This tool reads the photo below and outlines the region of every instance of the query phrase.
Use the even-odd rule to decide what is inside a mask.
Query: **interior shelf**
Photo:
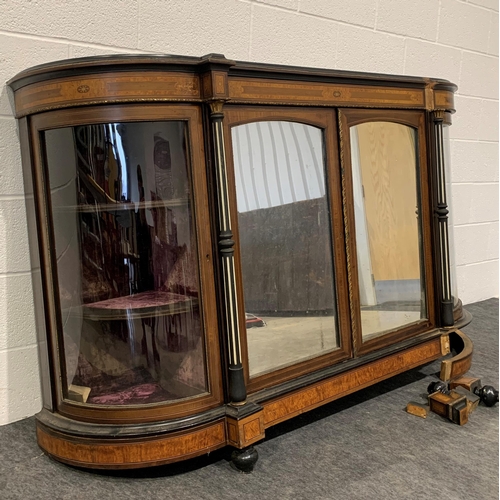
[[[97,321],[108,320],[120,320],[145,318],[155,316],[165,316],[183,313],[191,311],[198,306],[198,299],[196,298],[170,292],[160,291],[148,291],[132,295],[114,298],[83,305],[83,318]]]
[[[103,212],[111,212],[131,210],[135,211],[139,210],[159,208],[171,208],[185,206],[189,206],[190,203],[188,198],[178,198],[178,199],[135,202],[120,202],[106,203],[86,204],[70,205],[54,207],[55,211],[72,211],[88,213]]]

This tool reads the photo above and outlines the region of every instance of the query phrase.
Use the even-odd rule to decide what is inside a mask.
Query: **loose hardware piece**
[[[450,394],[458,397],[465,396],[467,400],[467,404],[468,412],[471,413],[476,409],[480,401],[480,397],[468,390],[461,386],[457,386],[456,388],[451,390]]]
[[[485,406],[494,406],[498,401],[498,391],[493,387],[488,385],[482,386],[480,378],[464,377],[460,377],[450,382],[449,384],[441,380],[431,382],[427,387],[429,406],[413,402],[408,403],[406,410],[408,413],[425,418],[429,410],[460,425],[467,423],[469,416],[478,406],[481,400]]]
[[[429,401],[430,411],[431,411],[441,416],[446,418],[459,425],[464,425],[468,420],[467,398],[465,396],[461,396],[457,394],[445,394],[438,391],[428,396]]]
[[[455,389],[459,387],[466,389],[479,397],[485,406],[492,407],[499,401],[499,393],[492,385],[486,385],[482,386],[481,379],[469,377],[462,377],[450,382],[449,389]]]
[[[414,402],[410,402],[407,404],[406,411],[409,413],[413,415],[418,416],[422,418],[426,418],[430,410],[430,409],[429,405],[425,405],[420,403]]]

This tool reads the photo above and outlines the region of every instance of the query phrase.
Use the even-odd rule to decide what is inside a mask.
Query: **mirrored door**
[[[346,201],[351,210],[349,223],[354,226],[354,231],[348,229],[354,236],[349,243],[352,251],[352,280],[357,285],[352,293],[352,306],[355,312],[357,337],[361,351],[382,346],[416,332],[429,323],[432,313],[429,309],[428,282],[429,276],[426,269],[425,245],[428,240],[428,214],[421,187],[426,185],[426,160],[422,135],[424,131],[422,114],[411,112],[392,112],[350,111],[341,111],[342,128],[345,133],[344,163],[350,188]]]
[[[306,112],[293,116],[248,112],[244,123],[236,123],[230,129],[235,202],[235,216],[237,220],[239,268],[241,272],[241,294],[243,298],[249,380],[261,380],[292,371],[320,359],[345,356],[350,343],[342,340],[339,327],[339,304],[335,255],[343,253],[342,243],[336,241],[332,229],[335,217],[340,217],[339,183],[333,185],[328,143],[334,140],[332,123],[326,120],[317,124],[305,123],[313,113]]]

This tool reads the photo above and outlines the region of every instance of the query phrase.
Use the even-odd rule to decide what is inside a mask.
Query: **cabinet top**
[[[285,75],[289,77],[303,77],[331,79],[345,82],[350,81],[354,83],[377,83],[390,85],[395,83],[416,86],[425,86],[431,83],[447,90],[457,91],[456,85],[444,79],[377,73],[350,71],[331,69],[237,61],[226,59],[224,55],[212,53],[201,57],[174,55],[143,55],[129,54],[107,55],[60,60],[35,66],[22,71],[7,82],[12,89],[16,90],[28,84],[61,77],[82,75],[93,73],[140,70],[145,71],[183,71],[205,72],[209,67],[219,66],[226,67],[229,73],[237,75],[250,74],[255,77]]]
[[[453,93],[458,89],[455,84],[443,79],[268,64],[228,60],[221,54],[212,53],[201,57],[169,55],[110,55],[63,60],[44,64],[24,70],[7,82],[15,93],[17,117],[45,110],[101,102],[105,97],[107,102],[156,101],[196,101],[224,100],[236,103],[332,106],[355,106],[378,107],[383,106],[418,109],[453,111]],[[360,86],[364,88],[364,97],[359,94]],[[64,100],[57,99],[64,94]]]

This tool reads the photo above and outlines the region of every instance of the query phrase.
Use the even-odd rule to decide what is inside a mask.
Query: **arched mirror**
[[[359,294],[362,335],[363,342],[390,331],[415,323],[426,317],[426,303],[422,253],[422,237],[420,215],[420,206],[417,177],[419,169],[418,158],[417,130],[412,127],[394,122],[372,121],[350,127],[351,156]]]
[[[340,347],[337,328],[330,214],[326,177],[323,132],[319,127],[288,121],[261,121],[236,126],[231,129],[239,234],[239,242],[246,320],[249,372],[251,378],[333,351]]]

